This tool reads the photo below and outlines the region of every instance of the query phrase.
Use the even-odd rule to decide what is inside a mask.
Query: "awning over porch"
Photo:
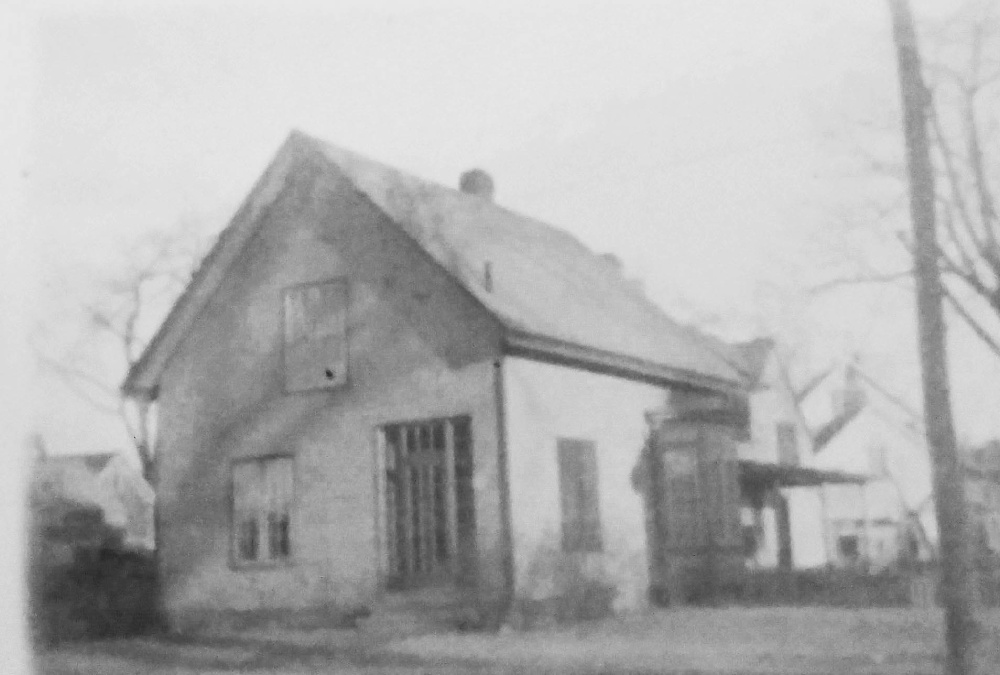
[[[742,482],[752,484],[760,484],[778,487],[794,487],[817,486],[824,484],[864,484],[869,480],[869,476],[833,470],[829,470],[800,466],[760,462],[749,460],[739,460],[740,476]]]

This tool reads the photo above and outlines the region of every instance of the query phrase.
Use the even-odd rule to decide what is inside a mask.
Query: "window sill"
[[[257,571],[278,570],[295,566],[295,559],[289,558],[278,560],[254,561],[240,561],[231,558],[229,562],[229,568],[233,571]]]

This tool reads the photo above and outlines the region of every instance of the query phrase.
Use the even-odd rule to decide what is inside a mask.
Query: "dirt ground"
[[[491,634],[429,634],[404,637],[349,630],[289,631],[269,630],[191,639],[149,638],[66,645],[37,655],[36,670],[44,674],[177,675],[238,672],[259,675],[322,673],[394,674],[509,673],[685,673],[724,674],[777,673],[785,674],[854,673],[913,675],[942,672],[941,612],[933,610],[782,608],[739,609],[669,609],[639,616],[534,631]],[[1000,610],[982,614],[983,628],[979,651],[984,673],[1000,672]]]

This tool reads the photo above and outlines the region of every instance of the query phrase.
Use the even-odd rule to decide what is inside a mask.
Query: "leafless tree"
[[[74,333],[72,343],[61,348],[41,346],[45,340],[36,340],[36,355],[41,366],[59,378],[61,382],[96,411],[118,416],[133,443],[141,464],[144,477],[150,482],[154,481],[155,424],[148,403],[129,400],[122,396],[118,386],[124,373],[136,363],[153,331],[173,301],[186,285],[205,247],[206,238],[189,218],[172,229],[146,233],[136,239],[123,253],[120,265],[98,274],[88,283],[74,277],[70,288],[59,289],[74,296],[68,302],[74,311],[61,313],[56,327],[51,319],[41,332],[67,331],[66,322],[77,324],[69,329]]]
[[[1000,179],[1000,155],[996,150],[1000,136],[1000,12],[994,2],[968,2],[946,19],[924,20],[918,26],[923,48],[923,75],[928,89],[927,108],[937,210],[939,263],[943,277],[942,294],[952,315],[964,322],[993,354],[1000,359],[1000,223],[998,219],[997,184]],[[881,284],[912,281],[912,270],[908,263],[914,243],[900,221],[905,212],[905,173],[901,153],[892,145],[868,133],[862,142],[855,138],[851,152],[862,160],[879,186],[880,196],[864,218],[847,217],[860,222],[854,229],[870,229],[874,223],[891,223],[890,246],[898,247],[897,255],[876,245],[877,253],[865,256],[850,252],[850,271],[839,270],[829,279],[813,286],[814,294],[861,283]],[[901,117],[891,120],[897,131],[884,137],[897,138]],[[883,127],[875,132],[891,131]]]

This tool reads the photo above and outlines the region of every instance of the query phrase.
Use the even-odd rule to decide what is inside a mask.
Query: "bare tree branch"
[[[984,250],[985,242],[982,236],[976,231],[975,222],[970,213],[966,202],[958,170],[955,164],[955,155],[945,134],[936,108],[936,104],[932,102],[928,109],[934,140],[943,163],[950,188],[950,194],[958,214],[977,250],[981,252]]]
[[[987,181],[984,166],[984,155],[980,140],[980,136],[975,113],[975,104],[974,97],[970,95],[965,104],[969,164],[973,178],[976,194],[980,208],[980,213],[983,227],[989,239],[990,247],[986,253],[990,256],[995,269],[1000,269],[1000,241],[996,232],[997,212],[994,198]]]
[[[1000,315],[1000,303],[994,291],[989,287],[972,271],[964,270],[951,256],[945,249],[939,249],[939,264],[943,267],[943,271],[960,279],[987,302]],[[912,253],[913,246],[903,233],[897,233],[897,237],[905,248]]]
[[[948,288],[946,284],[942,284],[941,287],[945,298],[954,310],[992,352],[1000,359],[1000,342],[993,338],[991,334],[983,327],[981,323],[974,318],[972,314],[958,299],[952,291]]]
[[[877,273],[835,278],[813,286],[808,289],[809,294],[814,295],[821,294],[840,287],[868,284],[880,284],[894,282],[903,279],[911,279],[913,274],[913,269],[908,269],[895,272],[887,273]]]
[[[83,320],[81,335],[73,351],[58,359],[39,355],[40,361],[57,375],[73,391],[96,410],[118,416],[140,459],[146,479],[153,480],[154,454],[149,405],[138,403],[134,405],[122,398],[121,391],[105,379],[80,367],[78,363],[106,364],[107,347],[114,346],[117,365],[108,372],[108,379],[117,379],[121,367],[130,368],[139,357],[147,339],[145,331],[158,312],[163,311],[189,281],[204,241],[191,227],[152,235],[136,240],[126,253],[121,270],[95,284],[87,298],[78,304]]]
[[[942,221],[945,223],[945,231],[952,246],[956,251],[961,259],[963,269],[970,270],[975,269],[975,260],[973,252],[969,250],[969,244],[959,234],[955,226],[954,207],[952,203],[945,199],[938,197],[938,202],[941,208]]]
[[[36,360],[47,369],[60,377],[61,381],[78,396],[98,411],[109,414],[117,414],[117,409],[111,402],[118,398],[118,392],[95,376],[81,369],[47,356],[36,351]],[[93,391],[89,391],[83,385],[99,392],[109,400],[104,400],[94,397]]]

